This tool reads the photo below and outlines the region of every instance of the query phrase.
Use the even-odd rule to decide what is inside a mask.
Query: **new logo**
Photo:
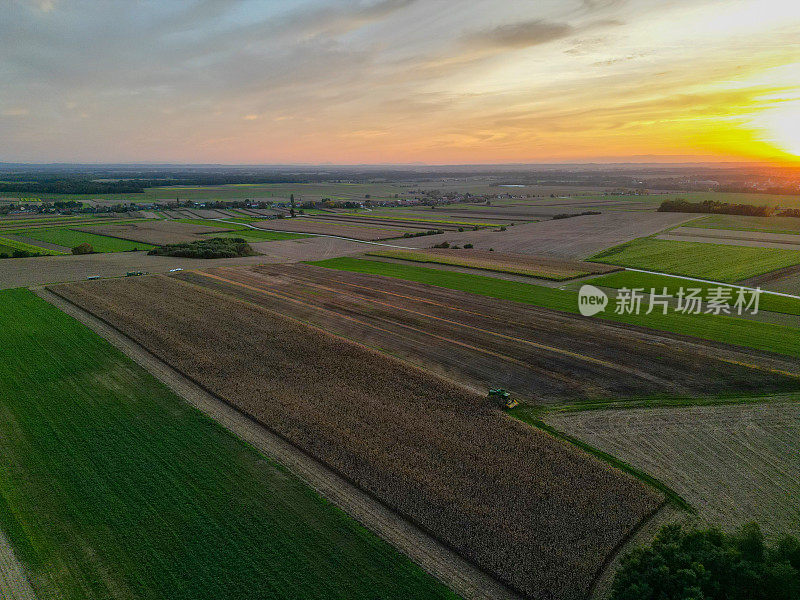
[[[592,316],[604,310],[608,303],[608,297],[605,292],[594,286],[586,284],[580,288],[578,299],[580,313],[584,316]]]

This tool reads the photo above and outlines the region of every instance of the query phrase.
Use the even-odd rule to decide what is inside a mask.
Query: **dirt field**
[[[367,252],[367,255],[405,260],[417,262],[460,266],[503,273],[517,274],[554,280],[563,280],[585,275],[607,273],[617,269],[609,265],[536,256],[467,249],[423,249],[411,251],[403,250],[380,249]]]
[[[679,493],[698,509],[701,517],[710,523],[732,530],[749,521],[757,520],[767,535],[800,534],[800,511],[797,500],[800,496],[800,449],[796,443],[800,433],[800,402],[771,402],[763,404],[627,410],[599,410],[565,413],[550,413],[545,416],[546,422],[655,476]]]
[[[694,217],[685,214],[648,212],[625,212],[619,211],[555,220],[550,220],[534,223],[518,224],[503,231],[490,230],[458,232],[412,239],[403,241],[403,245],[424,248],[445,240],[456,244],[472,243],[476,249],[487,250],[492,247],[495,251],[522,254],[528,254],[580,260],[588,257],[603,249],[643,236],[651,235],[671,226],[677,225]]]
[[[81,231],[106,235],[132,241],[158,245],[172,243],[196,241],[204,238],[203,234],[219,233],[226,230],[224,224],[220,223],[220,228],[193,224],[168,221],[153,221],[147,222],[98,226],[75,228]]]
[[[422,227],[415,229],[392,227],[388,225],[384,226],[340,222],[320,220],[306,217],[299,217],[292,219],[282,219],[255,222],[252,224],[262,229],[339,236],[368,241],[401,237],[406,233],[412,233],[426,230]]]
[[[41,287],[37,294],[92,329],[168,386],[183,399],[203,412],[266,456],[277,461],[315,490],[444,583],[465,600],[519,600],[519,596],[487,574],[481,571],[411,523],[338,475],[321,463],[233,407],[206,391],[123,334],[92,315]],[[2,541],[0,538],[0,599],[2,595]]]
[[[607,557],[622,539],[660,506],[663,500],[643,485],[542,432],[502,415],[479,396],[387,357],[249,303],[229,300],[213,292],[165,276],[63,285],[56,290],[110,322],[157,355],[295,443],[510,585],[532,596],[570,600],[584,597]]]
[[[734,391],[756,393],[800,388],[800,380],[767,371],[766,367],[793,372],[797,370],[796,362],[747,351],[724,350],[704,344],[668,340],[663,336],[605,324],[540,308],[402,281],[299,265],[265,265],[260,267],[213,269],[206,274],[180,273],[178,277],[319,325],[325,329],[391,353],[457,381],[469,384],[480,393],[499,385],[536,404],[595,398],[659,395],[699,395]],[[764,365],[764,371],[736,363]]]

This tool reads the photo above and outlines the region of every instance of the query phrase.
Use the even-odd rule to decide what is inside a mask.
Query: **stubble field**
[[[609,553],[621,540],[660,505],[663,499],[638,482],[553,438],[502,415],[481,396],[409,366],[245,300],[236,300],[172,277],[154,276],[145,278],[73,284],[52,289],[108,321],[166,361],[303,448],[494,575],[524,593],[568,599],[584,597]]]

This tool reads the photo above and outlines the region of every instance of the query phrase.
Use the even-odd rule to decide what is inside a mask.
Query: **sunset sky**
[[[0,20],[0,161],[271,163],[462,163],[737,160],[796,160],[800,152],[800,2],[792,0],[600,0],[570,1],[524,0],[236,1],[128,1],[6,0]]]

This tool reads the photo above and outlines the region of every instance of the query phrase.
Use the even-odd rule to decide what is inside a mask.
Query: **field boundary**
[[[39,296],[82,323],[104,338],[170,388],[185,401],[216,421],[262,454],[280,463],[315,491],[391,545],[427,572],[441,581],[466,600],[522,599],[520,595],[384,504],[246,413],[236,408],[187,376],[167,364],[103,319],[75,305],[53,290],[40,287],[33,290]]]

